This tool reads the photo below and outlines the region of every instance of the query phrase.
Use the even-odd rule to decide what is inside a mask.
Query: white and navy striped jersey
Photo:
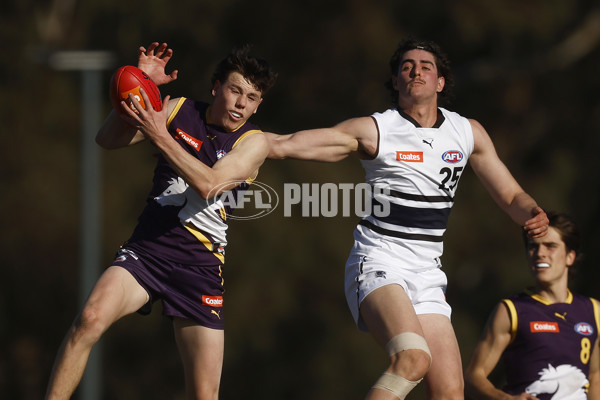
[[[366,182],[373,187],[373,200],[374,212],[362,219],[355,232],[359,253],[389,257],[409,268],[417,269],[440,265],[439,259],[443,251],[443,237],[459,180],[474,146],[472,127],[468,120],[456,113],[440,108],[437,122],[433,128],[423,128],[413,119],[397,109],[390,109],[382,113],[373,114],[379,133],[378,153],[374,159],[361,161],[366,173]]]

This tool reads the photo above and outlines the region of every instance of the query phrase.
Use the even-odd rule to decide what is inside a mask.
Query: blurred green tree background
[[[164,94],[208,100],[212,68],[233,46],[252,42],[255,53],[268,59],[280,74],[276,87],[268,95],[253,120],[265,130],[288,134],[299,129],[332,125],[346,118],[371,114],[390,106],[383,82],[389,78],[388,61],[399,40],[411,35],[437,41],[450,56],[458,83],[451,109],[480,121],[491,134],[499,154],[522,185],[545,208],[569,212],[580,222],[588,255],[600,240],[599,182],[600,104],[598,99],[600,58],[600,6],[593,0],[426,0],[415,2],[386,0],[196,1],[4,0],[0,6],[0,30],[4,48],[0,61],[1,119],[3,123],[0,261],[0,399],[41,399],[60,342],[78,310],[80,231],[80,203],[81,79],[77,73],[52,70],[46,62],[49,55],[56,50],[108,50],[117,54],[116,66],[136,63],[137,46],[166,41],[176,52],[169,66],[180,70],[178,81],[161,89]],[[388,362],[369,335],[358,332],[346,307],[343,291],[343,270],[357,217],[301,218],[299,208],[286,218],[281,207],[261,220],[231,222],[226,272],[227,304],[226,350],[221,393],[222,399],[361,399]],[[466,364],[488,314],[500,298],[522,289],[530,282],[518,228],[494,203],[469,169],[463,176],[447,234],[443,266],[449,278],[448,300],[453,308],[453,321]],[[117,323],[103,338],[103,390],[105,399],[184,399],[184,383],[171,326],[158,305],[150,317],[130,316]],[[143,206],[154,163],[154,149],[144,143],[133,148],[102,153],[102,265],[109,265],[118,246],[128,237]],[[282,194],[284,183],[363,182],[363,171],[355,158],[332,164],[267,160],[258,179]],[[571,288],[598,298],[598,265],[588,256]],[[103,115],[109,113],[108,87],[111,71],[106,71]],[[425,398],[421,387],[410,398]]]

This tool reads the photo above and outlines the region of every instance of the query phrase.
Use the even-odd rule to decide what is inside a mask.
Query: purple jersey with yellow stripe
[[[140,216],[136,227],[126,246],[131,249],[142,248],[161,258],[183,264],[194,265],[218,265],[224,263],[224,248],[226,244],[227,215],[231,215],[230,205],[218,198],[204,199],[179,176],[163,156],[159,155],[153,178],[153,185],[147,199],[147,205]],[[250,134],[261,132],[257,126],[247,122],[232,132],[224,132],[220,126],[211,124],[208,118],[209,104],[184,98],[180,98],[167,123],[170,134],[189,153],[211,168],[218,160],[232,150],[241,139]],[[234,197],[237,191],[246,189],[253,180],[249,178],[230,191]]]
[[[502,300],[509,312],[511,323],[511,342],[504,352],[504,359],[507,383],[503,390],[508,393],[516,395],[525,392],[535,395],[542,400],[551,399],[572,398],[587,398],[589,366],[592,350],[598,337],[598,316],[596,304],[591,298],[569,292],[567,300],[562,303],[551,303],[541,296],[529,291]]]

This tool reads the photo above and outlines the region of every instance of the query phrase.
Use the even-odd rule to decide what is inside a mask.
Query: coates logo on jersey
[[[223,305],[223,297],[221,296],[212,296],[202,295],[202,304],[214,307],[222,307]]]
[[[186,133],[180,129],[176,129],[177,135],[179,136],[175,137],[183,140],[191,146],[197,151],[200,150],[201,147],[203,143],[201,140],[197,139]]]
[[[559,323],[553,322],[533,321],[531,322],[530,323],[530,331],[536,333],[556,333],[560,332],[560,331],[558,324]]]
[[[585,322],[580,322],[575,325],[574,330],[578,333],[585,336],[589,336],[593,334],[594,333],[594,329],[593,328],[589,323]]]
[[[451,151],[446,151],[442,156],[443,161],[453,164],[462,161],[464,156],[463,156],[462,152],[461,152],[457,150],[449,150]]]
[[[396,151],[396,161],[411,162],[423,162],[423,152],[415,151]]]

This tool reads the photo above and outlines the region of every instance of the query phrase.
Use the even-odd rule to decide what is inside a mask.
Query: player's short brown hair
[[[266,60],[249,54],[251,45],[244,45],[244,46],[233,48],[229,55],[219,62],[213,74],[211,81],[212,85],[217,81],[224,82],[232,72],[238,72],[260,91],[262,96],[274,85],[277,78],[277,74],[271,68]]]

